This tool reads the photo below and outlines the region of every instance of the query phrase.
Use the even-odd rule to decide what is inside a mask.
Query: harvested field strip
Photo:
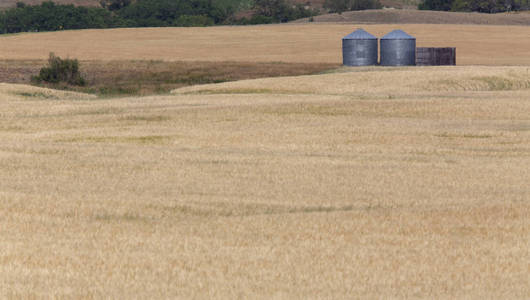
[[[34,59],[46,59],[50,51],[59,56],[75,58],[82,60],[97,60],[101,61],[132,60],[193,61],[272,62],[321,63],[339,64],[342,62],[341,53],[341,38],[360,26],[369,32],[380,37],[397,27],[416,37],[418,47],[457,47],[457,65],[530,65],[529,26],[452,25],[438,24],[387,24],[373,25],[351,23],[347,24],[336,24],[310,23],[308,24],[286,24],[251,26],[224,26],[204,28],[147,28],[96,30],[79,30],[44,33],[31,33],[7,36],[0,36],[0,59],[9,60]]]

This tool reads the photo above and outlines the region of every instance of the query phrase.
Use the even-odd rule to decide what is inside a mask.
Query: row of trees
[[[249,19],[235,19],[236,8],[228,5],[220,5],[218,1],[212,0],[101,0],[101,7],[78,7],[71,5],[58,5],[51,1],[44,2],[39,5],[29,5],[19,2],[16,7],[0,12],[0,33],[11,33],[33,31],[50,31],[70,29],[129,27],[155,27],[178,26],[208,26],[218,24],[254,24],[284,22],[313,15],[317,13],[300,5],[293,5],[285,0],[255,0],[254,10],[255,14]]]
[[[31,31],[50,31],[70,29],[129,27],[201,26],[208,26],[218,24],[254,24],[284,22],[315,15],[319,12],[307,8],[300,4],[296,5],[291,4],[290,0],[254,0],[254,14],[251,18],[236,19],[234,15],[237,9],[229,5],[219,5],[220,1],[212,0],[101,0],[101,7],[78,7],[71,5],[58,5],[53,2],[44,2],[40,5],[29,5],[19,2],[16,7],[0,12],[0,33],[11,33]],[[473,11],[491,13],[530,9],[529,0],[424,0],[419,6],[420,9],[451,11]],[[340,13],[344,11],[381,8],[380,0],[325,0],[324,7],[330,11]],[[227,1],[236,4],[238,0]]]
[[[530,10],[530,4],[529,0],[425,0],[419,4],[419,9],[428,10],[450,11],[473,12],[494,13],[511,11],[526,10]]]
[[[216,24],[221,24],[233,14],[233,10],[229,8],[225,8],[215,5],[213,0],[141,0],[131,3],[126,0],[113,1],[108,7],[112,9],[114,15],[126,21],[128,27],[153,27],[176,26],[206,26]],[[112,4],[117,3],[121,3],[117,8]]]
[[[10,9],[0,13],[0,32],[5,33],[12,33],[26,31],[51,31],[65,29],[96,28],[105,28],[118,26],[116,18],[113,18],[110,12],[101,8],[75,7],[72,5],[56,5],[52,2],[45,2],[38,6],[29,6],[19,2],[16,8]]]
[[[110,1],[105,8],[95,7],[87,7],[68,5],[59,5],[52,2],[44,2],[40,5],[29,5],[19,2],[16,7],[0,13],[0,33],[11,33],[31,31],[52,31],[66,29],[102,28],[125,27],[140,27],[179,26],[205,26],[224,23],[234,13],[230,10],[217,7],[209,0],[139,0],[133,3],[124,0]],[[123,4],[117,7],[118,2]]]

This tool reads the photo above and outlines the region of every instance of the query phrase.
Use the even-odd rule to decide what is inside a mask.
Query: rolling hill
[[[20,61],[35,66],[53,51],[58,55],[107,65],[107,70],[151,69],[153,77],[169,78],[160,65],[187,65],[186,74],[200,78],[204,69],[213,74],[219,68],[242,74],[241,62],[269,65],[326,63],[338,65],[341,60],[341,38],[360,26],[378,37],[398,27],[417,37],[418,46],[457,46],[457,66],[433,67],[341,67],[311,76],[289,76],[209,84],[175,89],[170,93],[145,96],[107,97],[0,82],[0,298],[225,299],[412,299],[530,299],[528,280],[530,221],[530,117],[530,53],[529,26],[519,25],[419,24],[368,24],[352,19],[319,22],[252,26],[223,26],[203,28],[131,28],[12,34],[0,36],[0,62],[15,68]]]
[[[529,299],[528,273],[530,233],[529,175],[530,155],[530,84],[527,67],[456,66],[411,68],[345,68],[340,72],[312,76],[272,78],[185,88],[170,95],[101,99],[82,94],[0,83],[0,229],[0,298],[32,299],[52,295],[57,298],[176,299],[401,299]]]
[[[490,14],[480,13],[450,12],[435,11],[415,10],[383,9],[381,10],[372,10],[344,12],[341,14],[326,14],[313,17],[312,22],[353,23],[376,24],[465,24],[488,25],[530,25],[530,13],[526,12]],[[292,21],[298,23],[309,22],[308,18]]]

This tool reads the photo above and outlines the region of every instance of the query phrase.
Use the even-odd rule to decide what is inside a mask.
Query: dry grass
[[[488,25],[521,25],[526,26],[530,25],[530,15],[526,12],[517,12],[490,14],[484,13],[449,12],[407,9],[384,9],[380,10],[374,10],[354,11],[344,12],[340,14],[326,14],[314,17],[312,22],[338,22],[374,24],[465,24]],[[297,23],[308,22],[309,18],[293,21]],[[410,1],[411,4],[417,7],[418,1]],[[394,6],[398,6],[400,1],[394,1],[397,2]],[[395,2],[390,0],[390,3]]]
[[[64,84],[50,85],[50,87],[61,89],[67,89],[106,96],[143,95],[168,93],[171,89],[197,84],[213,83],[256,78],[316,74],[337,68],[339,64],[313,63],[263,63],[241,62],[184,62],[148,61],[132,61],[121,60],[117,61],[80,61],[80,67],[82,75],[86,80],[86,85],[81,87],[77,86],[65,86]],[[21,83],[31,83],[31,77],[39,74],[39,69],[48,64],[45,60],[5,60],[0,62],[0,82]]]
[[[195,28],[154,28],[70,31],[46,33],[30,33],[0,37],[0,59],[46,59],[51,51],[62,57],[70,57],[85,60],[143,60],[190,61],[287,62],[341,64],[341,38],[360,26],[353,24],[320,24],[297,24],[257,26]],[[395,25],[362,25],[366,30],[379,37],[396,28],[400,28],[417,37],[417,45],[434,47],[445,46],[457,47],[457,65],[530,65],[530,43],[528,26],[433,25]]]
[[[413,97],[438,94],[446,96],[463,91],[475,91],[479,92],[503,90],[521,90],[530,89],[530,67],[473,67],[438,67],[434,69],[424,67],[400,68],[365,67],[359,68],[344,67],[322,76],[307,76],[291,77],[285,80],[278,80],[274,78],[266,78],[258,80],[245,80],[215,85],[198,85],[179,89],[173,92],[178,93],[263,93],[328,95],[333,94],[361,97],[373,96],[382,97],[404,96]]]
[[[178,90],[174,95],[138,98],[90,99],[84,95],[9,84],[0,85],[0,296],[17,298],[61,297],[98,298],[489,298],[520,299],[529,298],[530,189],[530,135],[528,74],[524,67],[472,67],[436,68],[356,68],[326,75],[255,80]],[[363,90],[363,77],[371,86]]]

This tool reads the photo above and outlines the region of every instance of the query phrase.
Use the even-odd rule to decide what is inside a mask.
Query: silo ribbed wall
[[[343,39],[342,42],[343,60],[343,64],[349,66],[363,66],[376,65],[378,57],[378,46],[377,39]]]
[[[416,39],[381,39],[381,65],[386,66],[402,66],[415,65],[416,59]]]

